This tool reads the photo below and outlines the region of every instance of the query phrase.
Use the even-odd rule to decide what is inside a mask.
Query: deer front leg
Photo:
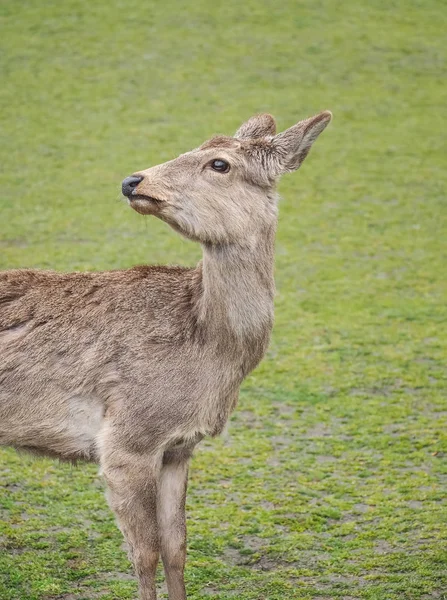
[[[169,596],[169,600],[186,600],[186,595],[184,579],[184,571],[186,556],[186,528],[185,505],[186,498],[189,458],[192,453],[190,449],[182,448],[166,451],[163,458],[163,464],[160,475],[157,499],[157,516],[160,535],[161,553]]]
[[[156,590],[155,577],[159,556],[159,536],[156,513],[157,505],[157,488],[160,471],[161,460],[151,456],[134,455],[119,451],[115,448],[110,452],[105,451],[102,462],[103,471],[108,487],[108,501],[117,518],[119,526],[129,546],[129,556],[133,563],[139,583],[140,600],[156,600]]]

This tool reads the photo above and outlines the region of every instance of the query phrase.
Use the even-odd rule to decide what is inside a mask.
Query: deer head
[[[215,244],[242,243],[252,235],[260,232],[276,219],[277,196],[275,190],[276,182],[281,175],[299,168],[307,155],[313,143],[331,120],[331,113],[326,111],[300,122],[276,136],[276,123],[271,115],[263,114],[253,117],[243,124],[233,137],[221,136],[214,137],[197,148],[163,164],[137,172],[123,181],[122,190],[132,208],[141,214],[157,216],[186,237],[205,244]]]

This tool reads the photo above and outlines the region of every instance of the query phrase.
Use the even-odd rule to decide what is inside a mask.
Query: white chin
[[[129,206],[133,209],[140,214],[147,215],[154,214],[158,212],[158,208],[155,202],[151,200],[147,199],[139,198],[134,199],[128,199]]]

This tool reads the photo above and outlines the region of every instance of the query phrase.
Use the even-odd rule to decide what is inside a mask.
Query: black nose
[[[143,179],[143,177],[141,176],[131,176],[126,178],[125,178],[122,183],[122,191],[123,195],[129,197],[132,193],[133,191]]]

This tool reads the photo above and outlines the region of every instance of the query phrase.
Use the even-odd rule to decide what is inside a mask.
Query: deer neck
[[[276,226],[276,222],[273,222],[257,235],[241,244],[233,244],[223,246],[203,245],[203,259],[201,267],[202,290],[199,301],[199,321],[217,340],[221,340],[224,344],[253,345],[262,346],[263,352],[268,342],[273,322],[273,302],[275,289],[274,280],[274,245]]]

